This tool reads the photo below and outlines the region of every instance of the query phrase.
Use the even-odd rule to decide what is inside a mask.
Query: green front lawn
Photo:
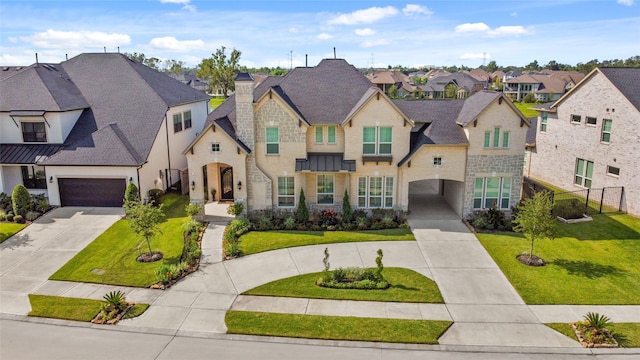
[[[640,347],[640,323],[614,323],[606,327],[621,346],[627,348],[636,347]],[[563,323],[549,323],[545,325],[565,335],[574,340],[578,341],[577,337],[569,324]]]
[[[527,304],[640,304],[640,266],[638,266],[638,254],[640,254],[640,219],[621,214],[598,214],[593,216],[594,221],[572,224],[558,224],[557,239],[536,240],[533,253],[543,258],[548,264],[542,267],[531,267],[521,264],[516,258],[517,254],[528,253],[530,244],[521,234],[509,233],[478,233],[477,237]]]
[[[227,311],[225,318],[228,333],[239,334],[319,339],[404,343],[437,344],[437,340],[448,328],[452,323],[447,321],[413,320],[344,317],[268,313],[234,311]]]
[[[380,290],[336,289],[321,287],[314,284],[323,273],[311,273],[274,281],[244,292],[243,295],[255,295],[289,297],[327,299],[402,302],[427,303],[444,303],[443,299],[435,282],[428,278],[412,270],[404,268],[384,268],[382,275],[392,285],[388,289]]]
[[[7,222],[0,222],[0,243],[1,243],[26,227],[26,224],[13,223]]]
[[[537,117],[538,115],[538,111],[530,109],[531,108],[536,106],[540,104],[533,103],[515,102],[514,101],[514,105],[522,112],[525,117],[530,118]]]
[[[31,304],[32,310],[29,314],[29,316],[88,322],[92,320],[99,312],[104,301],[87,299],[71,298],[30,294],[29,299]],[[147,304],[137,304],[122,318],[132,318],[141,315],[150,306]]]
[[[226,98],[222,97],[214,97],[210,99],[210,109],[212,110],[216,108],[226,100]]]
[[[166,216],[166,220],[160,224],[162,233],[151,241],[151,246],[154,251],[158,250],[164,252],[164,258],[160,261],[149,263],[141,263],[136,261],[137,255],[148,250],[145,240],[131,230],[128,220],[124,219],[118,221],[49,278],[53,280],[71,281],[141,287],[147,287],[157,282],[155,271],[160,264],[175,264],[179,263],[183,248],[183,225],[187,219],[185,212],[185,207],[189,202],[188,196],[182,196],[174,194],[166,194],[161,199]]]
[[[398,229],[371,230],[361,231],[297,231],[293,230],[271,231],[252,231],[241,236],[239,245],[243,255],[248,255],[266,251],[292,247],[322,244],[352,242],[375,241],[384,241],[415,240],[415,238],[409,229],[396,228]]]

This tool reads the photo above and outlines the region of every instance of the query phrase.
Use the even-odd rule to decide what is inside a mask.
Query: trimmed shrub
[[[197,215],[201,212],[201,208],[202,209],[200,205],[195,203],[190,203],[185,207],[185,211],[188,216],[193,217]]]
[[[151,189],[147,191],[148,198],[148,202],[153,205],[155,206],[159,206],[160,204],[160,198],[164,192],[160,189]]]
[[[233,202],[235,203],[229,205],[227,209],[227,213],[231,215],[237,216],[243,213],[244,209],[244,204],[239,202]]]
[[[290,230],[291,230],[295,229],[296,225],[294,217],[290,216],[291,217],[286,218],[283,224],[285,229]]]
[[[343,197],[342,215],[342,219],[344,223],[348,223],[346,224],[352,223],[353,219],[353,212],[350,204],[349,195],[347,189],[345,189]]]
[[[41,214],[37,212],[31,211],[30,211],[25,215],[25,219],[28,221],[33,221],[37,219]]]
[[[25,223],[25,220],[23,216],[21,215],[16,215],[13,217],[13,221],[16,223],[20,223],[21,224]]]
[[[11,222],[15,221],[14,220],[14,214],[10,212],[5,215],[5,217],[6,221]]]
[[[11,200],[12,198],[13,209],[13,213],[17,215],[24,217],[29,210],[30,202],[30,195],[27,189],[24,185],[20,184],[13,189]]]
[[[130,208],[140,203],[140,195],[138,187],[133,182],[129,182],[125,192],[124,201],[123,207],[126,215],[130,209]]]
[[[303,224],[309,221],[309,212],[307,206],[303,188],[300,191],[298,206],[296,210],[296,218],[297,222]]]

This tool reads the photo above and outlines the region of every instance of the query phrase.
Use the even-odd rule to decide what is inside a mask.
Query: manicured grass
[[[535,240],[534,253],[546,261],[548,265],[541,267],[532,267],[526,266],[517,261],[516,256],[529,250],[530,242],[520,234],[510,233],[481,233],[476,235],[527,304],[640,304],[640,268],[637,256],[640,252],[640,219],[621,214],[595,214],[594,221],[572,224],[558,224],[556,239]]]
[[[405,343],[437,344],[437,340],[452,323],[448,321],[439,321],[392,319],[362,318],[265,313],[234,311],[228,311],[225,317],[228,333],[240,334],[320,339]]]
[[[392,287],[382,290],[334,289],[316,286],[315,282],[323,273],[312,273],[274,281],[244,292],[245,295],[255,295],[325,299],[380,301],[426,303],[444,303],[443,298],[435,282],[428,278],[412,270],[404,268],[384,268],[383,275]]]
[[[1,243],[26,227],[26,224],[22,224],[5,222],[0,222],[0,243]]]
[[[627,348],[634,347],[640,347],[640,323],[614,323],[606,327],[611,331],[613,336],[620,345]],[[549,323],[545,325],[569,337],[574,340],[578,341],[577,337],[569,324],[563,323]]]
[[[214,97],[210,99],[210,109],[212,110],[216,108],[226,100],[224,97]]]
[[[136,261],[137,255],[148,250],[145,240],[131,230],[128,220],[124,219],[118,221],[49,278],[53,280],[71,281],[142,287],[147,287],[157,282],[155,271],[160,264],[175,264],[179,262],[183,247],[183,225],[187,219],[184,210],[189,201],[189,197],[173,194],[166,194],[161,200],[167,218],[160,226],[162,233],[150,241],[153,251],[159,250],[164,253],[164,258],[160,261],[149,263],[141,263]]]
[[[396,228],[398,229],[371,230],[361,231],[296,231],[292,230],[272,231],[252,231],[240,237],[240,248],[244,256],[247,255],[272,250],[300,246],[335,243],[353,242],[374,241],[384,241],[415,240],[415,238],[409,229]]]
[[[29,297],[32,309],[28,316],[37,317],[52,318],[68,320],[89,322],[97,315],[101,308],[103,301],[87,299],[71,298],[30,294]],[[141,315],[150,306],[147,304],[136,304],[123,318],[131,318]]]
[[[534,103],[514,102],[514,105],[522,112],[524,116],[528,118],[537,117],[538,113],[537,111],[530,109],[531,108],[536,106],[539,104]]]

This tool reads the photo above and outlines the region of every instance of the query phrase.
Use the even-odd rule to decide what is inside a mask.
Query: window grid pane
[[[489,132],[485,132],[484,137],[484,148],[489,148],[490,146],[490,141],[491,133]]]
[[[372,127],[364,127],[363,130],[363,154],[375,154],[376,142],[376,128]]]
[[[192,127],[191,112],[192,111],[187,111],[183,113],[184,123],[184,129],[187,129]]]
[[[327,130],[328,142],[330,144],[335,144],[336,142],[336,126],[328,126]]]
[[[380,127],[379,130],[379,149],[378,154],[391,154],[392,150],[392,127]]]
[[[366,200],[367,178],[365,177],[359,177],[358,180],[358,207],[363,208],[367,207]]]
[[[393,194],[394,190],[393,186],[394,178],[392,177],[385,177],[384,201],[384,206],[385,208],[389,208],[393,207]]]
[[[500,133],[500,128],[495,127],[494,132],[493,147],[495,148],[499,147]]]
[[[504,132],[503,135],[503,140],[502,147],[504,148],[508,148],[509,146],[509,132]]]
[[[603,142],[609,143],[610,142],[611,132],[612,120],[610,119],[603,119],[603,127],[602,131],[601,140]]]
[[[316,126],[315,129],[315,143],[321,144],[322,142],[323,144],[323,127],[321,126]]]
[[[276,127],[266,127],[266,154],[279,154],[279,129]]]
[[[333,204],[334,200],[334,194],[333,196],[334,188],[334,179],[333,175],[317,175],[317,204]]]
[[[175,114],[174,116],[173,114],[174,132],[178,132],[182,130],[182,115],[180,114]]]
[[[294,177],[278,177],[278,206],[283,206],[285,207],[290,206],[294,206],[295,201],[294,192]]]

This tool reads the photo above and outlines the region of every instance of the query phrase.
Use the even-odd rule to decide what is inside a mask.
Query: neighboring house
[[[149,189],[157,188],[163,190],[180,184],[181,172],[186,172],[187,162],[181,152],[195,137],[204,124],[208,110],[208,96],[121,54],[110,53],[80,54],[60,64],[36,64],[25,67],[0,67],[0,192],[10,193],[16,185],[23,184],[33,193],[45,193],[51,205],[100,206],[122,206],[126,183],[133,181],[144,196]]]
[[[207,83],[207,82],[197,78],[195,72],[186,72],[178,74],[172,73],[168,73],[167,75],[197,90],[207,94],[211,93],[211,87]]]
[[[570,91],[554,103],[538,106],[538,127],[526,174],[569,191],[590,188],[617,187],[624,186],[627,212],[640,217],[640,133],[640,68],[596,68]]]
[[[250,74],[239,74],[236,80],[236,93],[210,114],[200,135],[184,150],[189,166],[192,202],[205,202],[212,190],[216,188],[216,200],[245,202],[248,210],[267,209],[294,210],[298,204],[300,191],[304,190],[308,205],[313,209],[341,209],[345,188],[353,208],[378,208],[411,209],[409,183],[429,181],[460,216],[465,216],[474,210],[496,206],[507,211],[520,200],[525,135],[530,123],[501,92],[481,91],[466,99],[440,100],[392,100],[350,64],[340,59],[325,59],[313,68],[296,68],[283,77],[270,77],[256,87]]]
[[[479,80],[467,73],[461,72],[456,72],[432,78],[426,84],[419,86],[426,98],[431,99],[441,99],[447,97],[447,87],[454,87],[455,89],[456,98],[462,99],[474,94],[486,88],[487,83]]]
[[[414,95],[418,89],[413,83],[412,79],[401,71],[395,70],[373,70],[366,75],[370,81],[386,94],[389,94],[389,91],[392,86],[396,87],[398,97],[404,97]]]
[[[577,72],[553,71],[548,71],[544,72],[535,72],[524,74],[508,80],[504,83],[503,92],[514,101],[522,101],[527,94],[532,93],[534,94],[538,102],[554,101],[558,99],[584,78],[584,74]]]

